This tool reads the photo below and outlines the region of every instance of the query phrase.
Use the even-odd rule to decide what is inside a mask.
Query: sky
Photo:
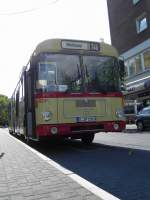
[[[19,79],[20,74],[22,67],[26,65],[32,53],[38,44],[44,40],[54,38],[79,39],[84,40],[99,41],[103,38],[105,42],[110,44],[110,35],[108,17],[106,0],[20,0],[4,0],[0,0],[0,94],[6,95],[10,98],[14,90]]]

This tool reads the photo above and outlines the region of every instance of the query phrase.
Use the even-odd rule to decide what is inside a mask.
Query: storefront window
[[[140,73],[142,70],[141,56],[139,55],[138,54],[135,58],[136,69],[136,73]]]
[[[136,70],[135,59],[133,58],[131,59],[130,59],[128,63],[129,67],[129,72],[130,76],[135,75],[136,74]]]
[[[150,69],[150,49],[148,50],[147,51],[143,53],[144,59],[144,63],[145,69]]]
[[[143,71],[141,59],[141,55],[140,54],[130,59],[125,62],[126,70],[127,77],[128,76],[132,76],[137,74]]]
[[[128,61],[126,61],[125,64],[125,76],[128,77],[129,76],[128,69]]]

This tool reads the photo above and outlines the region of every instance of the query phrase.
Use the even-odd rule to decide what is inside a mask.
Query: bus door
[[[35,139],[35,133],[34,128],[35,126],[34,123],[35,125],[34,121],[35,123],[34,116],[34,109],[33,92],[33,80],[31,71],[30,70],[27,72],[25,72],[25,125],[26,133],[26,137],[29,138]]]

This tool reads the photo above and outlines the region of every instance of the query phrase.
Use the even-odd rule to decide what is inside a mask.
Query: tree
[[[4,125],[8,124],[8,107],[9,101],[7,96],[3,95],[0,94],[0,125]]]

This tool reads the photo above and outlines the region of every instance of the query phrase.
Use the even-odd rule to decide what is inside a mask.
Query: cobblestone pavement
[[[18,142],[13,138],[4,130],[0,128],[0,200],[49,200],[47,199],[54,200],[96,200],[101,199],[92,193],[64,174],[54,167],[49,164]]]

